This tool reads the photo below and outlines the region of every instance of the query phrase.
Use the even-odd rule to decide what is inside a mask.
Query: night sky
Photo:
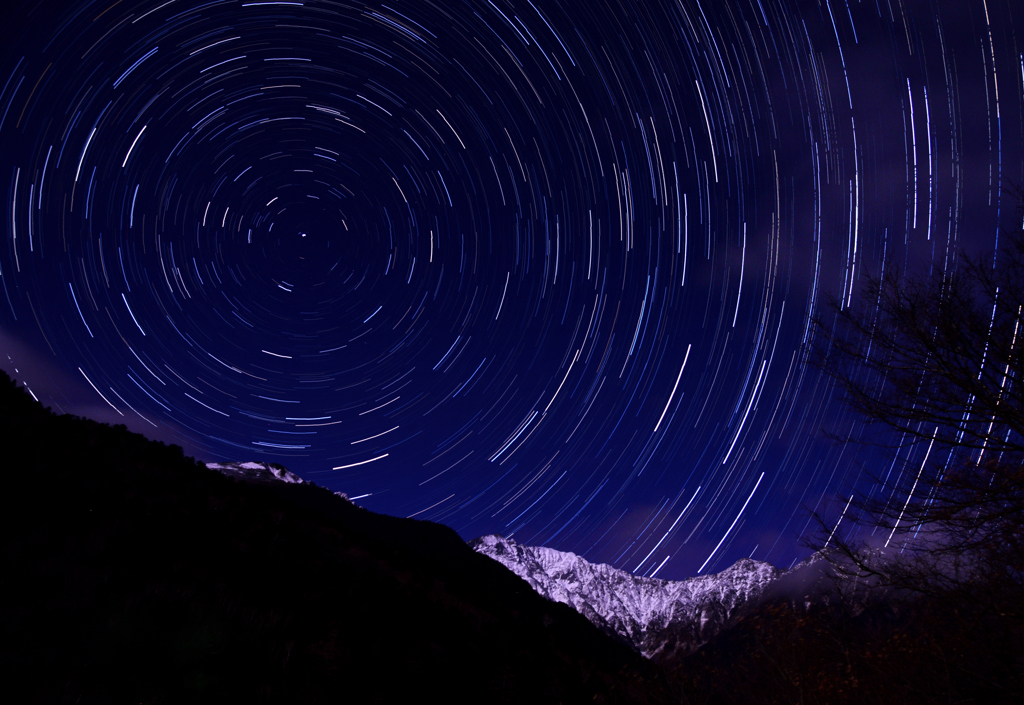
[[[890,266],[920,271],[952,269],[961,253],[992,250],[1002,229],[1019,227],[1018,203],[1006,190],[1024,182],[1023,8],[1008,0],[731,0],[388,0],[384,2],[233,0],[14,1],[0,19],[0,183],[3,219],[0,253],[0,364],[54,410],[122,424],[206,460],[274,461],[375,511],[446,523],[467,539],[490,532],[573,552],[641,574],[675,579],[722,569],[747,555],[785,567],[805,555],[812,509],[834,518],[885,456],[828,436],[878,437],[844,409],[836,386],[805,359],[828,297],[870,309],[859,294],[866,277]]]

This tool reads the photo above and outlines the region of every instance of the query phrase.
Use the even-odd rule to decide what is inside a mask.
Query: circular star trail
[[[389,0],[26,2],[4,16],[0,82],[0,177],[3,181],[0,318],[5,366],[55,410],[95,416],[183,446],[200,458],[275,461],[376,511],[449,523],[466,538],[493,532],[570,551],[643,574],[680,578],[749,556],[786,566],[800,556],[808,509],[830,512],[865,472],[866,455],[824,436],[867,434],[806,356],[828,296],[859,307],[862,281],[885,266],[951,270],[961,250],[990,250],[1018,215],[1006,189],[1023,181],[1021,20],[1006,1],[912,3],[905,0],[762,1]]]

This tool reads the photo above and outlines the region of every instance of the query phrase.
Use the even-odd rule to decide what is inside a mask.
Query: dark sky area
[[[641,574],[680,578],[720,569],[747,555],[785,567],[805,555],[811,509],[837,518],[850,492],[890,458],[828,436],[877,437],[845,410],[835,385],[805,360],[829,296],[863,308],[860,286],[884,267],[951,270],[961,253],[993,250],[1001,229],[1019,227],[1018,203],[1006,189],[1024,182],[1022,8],[1008,0],[732,0],[393,0],[365,3],[336,0],[14,0],[0,19],[0,191],[4,200],[0,268],[0,364],[53,409],[117,423],[184,448],[199,459],[274,461],[375,511],[446,523],[467,539],[490,532],[573,552]]]

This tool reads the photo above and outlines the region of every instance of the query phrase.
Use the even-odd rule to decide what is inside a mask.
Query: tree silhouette
[[[870,491],[853,493],[838,523],[824,524],[816,543],[844,573],[865,576],[920,594],[948,597],[992,615],[1020,621],[1024,615],[1024,370],[1024,231],[1004,235],[998,252],[980,257],[962,255],[958,267],[921,275],[890,273],[868,281],[855,307],[832,298],[828,316],[818,319],[820,345],[811,353],[814,360],[837,381],[847,405],[871,425],[886,428],[892,433],[873,433],[870,442],[889,446],[903,466],[887,478],[879,478]],[[847,539],[850,524],[871,527],[882,546]]]

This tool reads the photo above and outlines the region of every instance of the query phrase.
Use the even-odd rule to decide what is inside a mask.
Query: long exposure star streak
[[[694,0],[390,0],[386,3],[333,0],[29,0],[3,12],[0,64],[0,154],[4,239],[0,254],[0,349],[5,367],[53,409],[122,424],[208,460],[278,461],[309,481],[356,496],[370,510],[446,523],[466,538],[495,532],[665,579],[708,572],[747,555],[786,567],[800,557],[810,509],[837,516],[872,457],[827,437],[869,433],[842,408],[837,390],[806,356],[828,296],[858,306],[863,280],[887,267],[951,270],[962,251],[993,250],[1001,229],[1020,226],[1010,187],[1024,182],[1024,58],[1016,34],[1024,25],[1007,0],[735,0],[713,3]]]

